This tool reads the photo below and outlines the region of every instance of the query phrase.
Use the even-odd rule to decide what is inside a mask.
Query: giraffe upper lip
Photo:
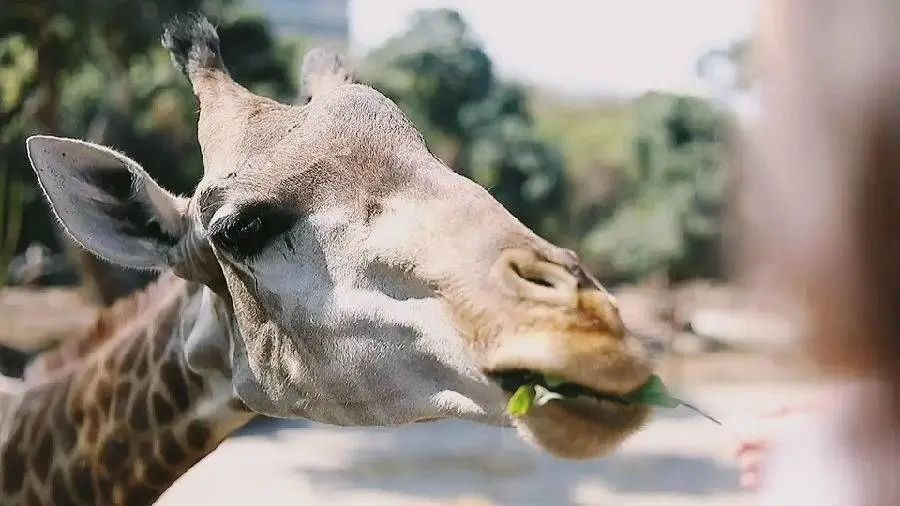
[[[563,383],[576,395],[610,399],[625,395],[641,387],[653,373],[649,363],[641,358],[631,356],[626,353],[586,353],[568,354],[555,347],[555,340],[551,337],[546,339],[524,339],[496,350],[482,366],[482,370],[486,376],[495,380],[506,378],[508,386],[518,388],[525,380],[516,385],[511,381],[517,378],[522,379],[523,373],[529,375],[528,380],[539,382],[549,377],[554,379],[553,383]]]

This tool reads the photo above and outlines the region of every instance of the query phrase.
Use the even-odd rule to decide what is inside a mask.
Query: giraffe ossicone
[[[513,217],[481,187],[451,170],[429,152],[419,132],[393,102],[367,86],[355,83],[340,59],[318,50],[303,66],[308,103],[290,106],[256,95],[234,82],[224,66],[215,29],[202,16],[187,16],[168,25],[163,40],[177,66],[187,74],[200,103],[198,134],[205,174],[191,197],[176,197],[160,187],[136,162],[111,149],[77,140],[36,135],[28,140],[29,157],[53,210],[70,235],[85,248],[110,261],[128,267],[172,272],[182,280],[169,281],[184,293],[172,348],[180,350],[179,370],[187,379],[196,376],[202,402],[189,399],[189,410],[207,409],[210,416],[232,417],[235,403],[261,414],[311,419],[330,424],[391,426],[427,420],[461,418],[498,426],[514,425],[523,437],[556,455],[583,459],[608,453],[646,420],[647,408],[588,399],[553,401],[514,421],[503,412],[509,395],[495,378],[524,370],[555,376],[608,394],[624,394],[644,384],[652,370],[640,344],[626,333],[613,298],[583,269],[574,253],[543,240]],[[162,389],[167,403],[175,403],[178,395]],[[150,399],[150,424],[159,422]],[[186,426],[175,439],[189,439]]]

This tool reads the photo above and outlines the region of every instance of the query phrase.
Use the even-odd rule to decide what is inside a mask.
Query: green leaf
[[[630,403],[647,405],[670,408],[674,408],[681,404],[681,401],[671,396],[667,388],[658,375],[652,375],[648,381],[639,389],[633,392],[623,396],[623,400]]]
[[[507,412],[514,417],[521,417],[528,413],[534,404],[535,394],[535,387],[531,384],[527,384],[519,387],[516,391],[510,398],[507,405]]]

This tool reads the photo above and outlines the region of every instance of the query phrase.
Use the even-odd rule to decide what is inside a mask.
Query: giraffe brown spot
[[[53,436],[51,431],[47,431],[32,456],[30,464],[37,474],[38,478],[42,481],[46,480],[52,463],[54,451],[53,442]]]
[[[145,385],[135,396],[131,408],[129,416],[129,423],[132,428],[138,431],[144,431],[150,428],[148,400],[148,393],[147,388]]]
[[[25,472],[25,457],[19,450],[17,446],[9,446],[3,454],[2,461],[3,489],[6,494],[10,495],[22,489]]]
[[[83,389],[72,386],[68,401],[68,412],[73,421],[80,424],[80,421],[83,417],[83,408],[84,394]]]
[[[54,409],[54,429],[56,432],[56,444],[62,452],[67,453],[75,446],[78,436],[76,429],[71,420],[67,407],[68,402],[59,402]]]
[[[156,486],[163,487],[169,484],[172,478],[172,473],[158,463],[152,461],[147,463],[147,466],[145,470],[145,478],[148,483]]]
[[[31,425],[27,437],[26,437],[19,431],[10,438],[10,440],[19,441],[23,441],[23,446],[27,448],[37,445],[48,429],[46,425],[46,418],[39,418],[37,419],[31,419],[23,421],[23,425],[26,424]]]
[[[137,359],[134,371],[135,371],[135,377],[142,378],[148,378],[148,367],[150,351],[150,343],[142,343],[141,353]]]
[[[171,398],[179,410],[183,412],[188,409],[190,402],[184,377],[182,374],[181,368],[177,363],[171,362],[167,362],[160,367],[160,376],[163,383],[167,388]]]
[[[113,420],[124,420],[127,416],[127,410],[130,399],[131,384],[128,380],[124,380],[117,385],[114,394],[115,400],[113,408]]]
[[[20,410],[21,416],[21,421],[14,435],[14,440],[23,442],[27,445],[32,445],[38,438],[39,432],[43,425],[36,422],[45,418],[39,416],[35,410]]]
[[[161,319],[159,322],[159,326],[154,335],[150,336],[152,339],[153,348],[151,352],[154,362],[158,362],[162,360],[169,348],[171,340],[171,336],[175,328],[177,321],[177,313],[174,312],[166,315],[161,315]]]
[[[171,405],[159,392],[154,392],[152,401],[153,403],[153,409],[155,418],[159,424],[167,424],[171,422],[174,416],[174,411]]]
[[[72,488],[79,499],[83,502],[90,504],[94,504],[95,494],[92,469],[88,460],[83,456],[79,456],[74,460],[70,473],[70,477]]]
[[[29,484],[26,489],[24,505],[27,506],[43,506],[43,502],[40,497],[37,493],[35,489]]]
[[[148,372],[148,360],[146,356],[148,354],[143,354],[136,367],[135,372],[136,377],[142,378],[147,376]]]
[[[72,498],[61,469],[57,468],[54,472],[51,484],[52,497],[54,506],[66,506],[75,504]]]
[[[73,406],[70,410],[70,418],[73,424],[79,427],[84,421],[84,411],[83,407],[79,406]]]
[[[152,340],[152,346],[151,355],[154,362],[159,362],[163,356],[167,348],[168,343],[167,339],[158,338]]]
[[[132,340],[128,349],[127,347],[121,362],[119,371],[131,371],[144,348],[145,340]]]
[[[183,450],[171,430],[167,430],[162,436],[160,440],[160,453],[165,463],[171,466],[174,466],[182,462],[186,456]]]
[[[76,428],[69,424],[59,426],[57,434],[57,442],[58,446],[62,452],[67,453],[73,449],[77,443],[78,435]]]
[[[136,485],[127,491],[123,504],[126,506],[145,506],[153,503],[160,494],[160,492],[144,485]]]
[[[211,435],[211,432],[209,426],[201,420],[194,420],[189,423],[186,432],[186,438],[189,445],[193,448],[199,450],[205,449]]]
[[[114,435],[107,439],[103,444],[99,453],[101,463],[109,475],[114,476],[119,474],[125,470],[122,468],[129,456],[129,446],[120,435]]]
[[[26,441],[26,448],[37,443],[43,435],[47,427],[50,416],[50,410],[60,402],[61,396],[59,384],[46,385],[46,390],[38,391],[28,404],[28,412],[30,415],[26,422],[26,427],[29,431],[28,438],[24,439],[20,433],[15,440]]]
[[[99,498],[98,504],[113,504],[113,499],[114,483],[107,478],[98,475],[95,476],[96,482],[95,490],[96,494]]]
[[[154,444],[150,441],[144,441],[139,444],[138,454],[141,459],[146,461],[154,458],[155,456]]]
[[[89,418],[85,423],[84,427],[85,427],[84,431],[85,441],[90,445],[95,445],[98,439],[100,426],[99,419],[95,418]]]
[[[18,424],[12,433],[8,440],[11,441],[25,441],[24,435],[25,429],[24,421],[23,421],[18,423]],[[41,425],[38,427],[42,427],[42,423]],[[30,444],[32,441],[29,441]],[[33,439],[33,437],[30,438]]]
[[[109,413],[111,406],[113,394],[113,387],[110,380],[100,379],[96,385],[95,394],[95,401],[99,410],[104,413]]]

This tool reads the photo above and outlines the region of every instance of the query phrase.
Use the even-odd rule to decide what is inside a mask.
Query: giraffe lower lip
[[[577,396],[571,398],[555,399],[540,405],[535,405],[522,416],[512,418],[513,423],[525,438],[554,455],[569,458],[593,458],[611,453],[626,439],[641,428],[649,416],[650,410],[647,406],[625,403],[589,396]]]
[[[574,417],[589,423],[598,429],[607,429],[611,427],[618,427],[631,426],[634,419],[642,417],[649,411],[649,407],[626,403],[618,400],[613,400],[584,396],[552,401],[542,406],[537,406],[526,416],[537,417],[552,416],[556,418],[563,417],[563,418]]]

